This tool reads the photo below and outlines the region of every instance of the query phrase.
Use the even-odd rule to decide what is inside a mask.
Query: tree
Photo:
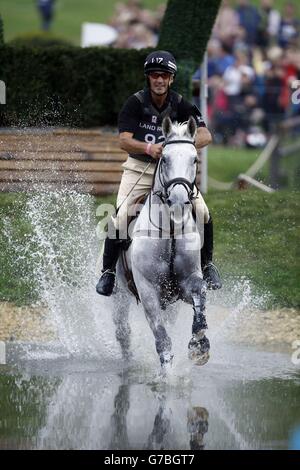
[[[197,67],[201,62],[217,15],[221,0],[169,0],[165,14],[162,22],[158,48],[171,51],[179,62],[179,75],[176,81],[180,90],[189,94],[191,85],[191,76]]]

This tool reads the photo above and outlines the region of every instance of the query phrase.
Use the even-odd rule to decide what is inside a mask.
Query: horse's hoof
[[[162,371],[166,371],[165,372],[168,370],[172,367],[173,357],[174,357],[172,353],[168,352],[166,353],[164,353],[160,354],[160,360]]]
[[[194,364],[198,366],[202,366],[206,364],[210,358],[209,353],[200,354],[198,353],[194,353],[189,352],[189,359],[193,361]]]
[[[189,359],[193,361],[195,365],[199,365],[200,366],[204,365],[208,362],[210,355],[209,357],[210,344],[208,338],[204,335],[200,338],[195,335],[194,335],[190,341],[188,347],[188,355]]]

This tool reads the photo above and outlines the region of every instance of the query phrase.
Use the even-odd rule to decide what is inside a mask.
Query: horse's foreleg
[[[156,350],[159,356],[162,367],[172,362],[173,356],[171,351],[172,347],[172,342],[166,331],[163,321],[160,307],[160,303],[158,294],[152,286],[146,281],[143,281],[147,284],[147,288],[144,284],[139,290],[141,300],[145,313],[147,320],[155,338],[155,342]]]
[[[130,348],[130,339],[131,331],[128,319],[129,315],[130,300],[126,292],[121,292],[116,295],[114,300],[113,319],[116,329],[116,338],[120,345],[122,353],[123,359],[127,360],[131,359],[132,355]]]
[[[209,355],[210,345],[209,341],[205,334],[207,328],[207,324],[205,315],[206,287],[202,291],[201,295],[193,296],[193,307],[194,313],[192,329],[192,337],[190,341],[188,346],[189,354],[189,358],[194,361],[194,363],[198,365],[202,365],[206,364],[209,359]]]
[[[205,315],[206,299],[206,284],[200,277],[196,276],[189,280],[191,281],[188,283],[189,289],[189,296],[192,302],[194,312],[192,330],[192,337],[188,345],[189,357],[196,365],[203,365],[209,360],[209,354],[210,344],[208,339],[205,335],[207,327],[208,329]]]
[[[202,281],[202,286],[201,284],[200,292],[192,293],[192,300],[194,313],[192,329],[192,334],[200,336],[204,334],[207,327],[208,329],[205,315],[206,301],[206,283]]]

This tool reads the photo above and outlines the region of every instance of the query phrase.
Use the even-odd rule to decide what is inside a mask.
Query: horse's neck
[[[160,162],[158,162],[157,165],[156,171],[155,171],[153,183],[151,191],[151,195],[152,195],[157,192],[161,191],[162,193],[163,189],[163,186],[160,179]]]

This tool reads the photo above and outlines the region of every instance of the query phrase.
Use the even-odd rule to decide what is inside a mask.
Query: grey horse
[[[166,307],[180,299],[192,305],[194,311],[191,340],[188,345],[188,356],[197,365],[204,365],[209,359],[209,341],[205,334],[207,327],[205,315],[206,284],[202,277],[200,253],[201,243],[201,231],[199,221],[196,221],[192,203],[197,193],[195,185],[197,166],[197,152],[194,141],[197,129],[194,118],[190,117],[187,123],[174,125],[167,116],[162,125],[165,140],[162,156],[158,161],[151,191],[131,231],[132,242],[126,253],[127,263],[131,269],[140,300],[155,340],[155,344],[162,368],[167,369],[172,363],[173,356],[171,340],[166,331],[164,313]],[[116,327],[116,337],[120,344],[124,358],[130,357],[130,328],[128,319],[129,305],[132,298],[128,291],[123,265],[119,260],[117,267],[117,291],[115,297],[114,320]]]

